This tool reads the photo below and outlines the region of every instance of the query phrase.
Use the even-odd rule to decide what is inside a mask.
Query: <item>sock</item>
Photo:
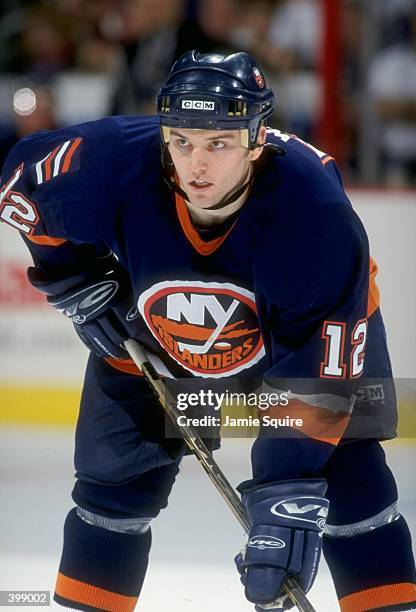
[[[151,533],[150,529],[143,534],[133,534],[119,533],[88,524],[77,515],[75,507],[68,514],[64,528],[64,543],[54,598],[57,603],[75,609],[91,611],[130,612],[135,608],[142,586],[146,572],[151,541]]]
[[[366,610],[391,612],[416,609],[416,575],[409,530],[405,520],[401,516],[397,520],[368,532],[350,537],[334,537],[324,536],[324,554],[330,568],[342,612],[362,612]]]

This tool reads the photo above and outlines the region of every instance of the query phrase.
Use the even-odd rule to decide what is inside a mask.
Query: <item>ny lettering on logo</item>
[[[186,349],[198,354],[204,354],[210,349],[233,314],[240,303],[235,298],[227,310],[224,309],[216,297],[211,295],[206,296],[202,295],[191,294],[189,302],[183,293],[173,294],[167,297],[167,317],[177,321],[181,321],[181,314],[190,324],[205,325],[205,310],[209,312],[216,323],[216,327],[203,346],[179,342],[180,351]]]

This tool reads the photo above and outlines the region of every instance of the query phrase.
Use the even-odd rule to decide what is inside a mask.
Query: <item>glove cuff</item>
[[[87,281],[91,276],[90,272],[82,271],[66,277],[64,278],[49,278],[40,270],[34,267],[29,267],[27,271],[27,276],[29,281],[32,286],[43,293],[48,296],[54,296],[63,294]]]
[[[324,496],[327,488],[326,479],[306,479],[302,480],[282,481],[254,487],[242,493],[242,500],[250,519],[251,524],[265,524],[323,532],[328,512],[329,502]]]
[[[46,295],[51,297],[63,295],[68,291],[73,289],[79,286],[83,286],[87,283],[97,278],[102,279],[107,274],[117,272],[118,279],[126,272],[121,267],[117,260],[112,253],[109,253],[90,262],[81,270],[70,273],[63,276],[50,275],[35,267],[29,267],[27,271],[27,277],[32,286]]]

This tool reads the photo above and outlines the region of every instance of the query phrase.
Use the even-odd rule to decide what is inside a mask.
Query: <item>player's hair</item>
[[[237,129],[244,131],[246,135],[244,145],[251,149],[255,147],[260,127],[273,112],[275,99],[273,91],[267,87],[262,68],[252,56],[244,52],[235,53],[228,56],[210,53],[202,54],[194,50],[185,53],[173,66],[157,97],[157,109],[160,117],[164,141],[169,142],[169,128],[212,129],[224,130]]]

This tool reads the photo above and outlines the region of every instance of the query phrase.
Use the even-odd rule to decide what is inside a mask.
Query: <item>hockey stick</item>
[[[185,442],[190,450],[194,453],[214,485],[226,502],[244,530],[248,535],[251,527],[245,510],[242,503],[237,494],[208,449],[194,428],[189,425],[178,426],[177,419],[181,414],[176,405],[175,400],[149,360],[144,350],[135,340],[129,339],[124,342],[125,347],[134,363],[141,370],[147,381],[156,394],[167,415],[179,429]],[[300,612],[316,612],[303,591],[294,578],[287,578],[284,585],[287,595],[296,606]]]

